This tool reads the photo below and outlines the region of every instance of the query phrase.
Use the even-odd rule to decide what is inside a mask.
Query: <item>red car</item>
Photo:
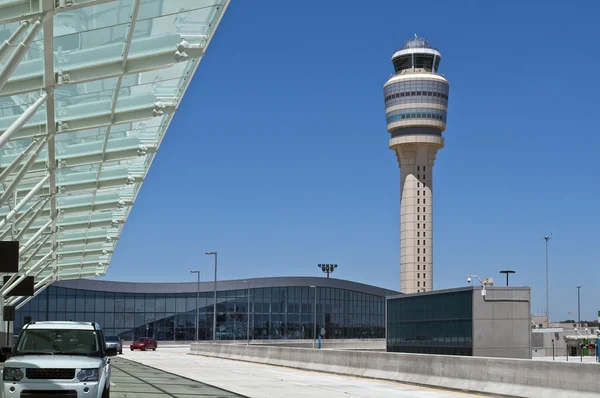
[[[157,348],[157,341],[152,338],[146,337],[140,337],[131,343],[130,348],[133,352],[134,349],[139,349],[143,351],[147,350],[148,349],[152,349],[154,352]]]

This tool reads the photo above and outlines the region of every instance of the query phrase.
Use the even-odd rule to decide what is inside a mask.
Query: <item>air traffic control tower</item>
[[[400,214],[401,228],[400,255],[401,293],[411,293],[429,291],[433,289],[433,169],[437,151],[445,145],[441,134],[445,131],[449,88],[449,83],[438,71],[441,55],[439,51],[431,47],[425,39],[420,38],[416,37],[407,41],[402,49],[395,52],[392,57],[395,73],[384,85],[385,106],[388,132],[390,133],[389,148],[395,151],[401,172],[401,210]]]

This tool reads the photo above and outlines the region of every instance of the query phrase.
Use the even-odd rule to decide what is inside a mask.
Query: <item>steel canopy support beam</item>
[[[48,180],[50,176],[46,176],[28,192],[25,196],[17,205],[14,209],[10,211],[4,219],[0,221],[0,228],[4,227],[4,225],[14,217],[18,212],[39,190]]]
[[[53,31],[54,25],[54,14],[49,12],[44,19],[43,27],[44,31],[43,43],[44,49],[44,89],[49,96],[46,106],[46,132],[48,139],[48,160],[50,205],[51,219],[50,217],[51,229],[51,236],[53,268],[53,272],[56,272],[56,267],[57,257],[56,253],[57,247],[57,226],[56,222],[57,214],[57,203],[56,196],[57,192],[56,181],[56,160],[55,137],[57,128],[55,118],[55,98],[54,94],[55,86],[54,59]],[[42,0],[44,11],[54,11],[55,5],[55,0]]]
[[[139,174],[130,174],[126,176],[107,176],[97,181],[93,180],[73,181],[66,182],[60,185],[60,189],[61,193],[72,193],[89,190],[97,188],[101,189],[119,187],[131,184],[137,184],[143,182],[143,176]],[[47,195],[51,195],[51,188],[46,185],[40,193],[41,196]],[[21,197],[21,191],[17,190],[19,194],[18,197]]]
[[[0,91],[8,80],[11,75],[27,52],[30,44],[38,34],[42,27],[42,22],[43,21],[39,20],[34,23],[22,42],[18,45],[14,51],[0,71]]]
[[[2,148],[15,132],[19,130],[35,113],[41,105],[45,102],[48,97],[47,93],[43,93],[31,106],[20,115],[17,119],[0,137],[0,148]]]
[[[15,309],[18,310],[39,294],[54,282],[52,279],[48,283],[47,280],[55,275],[51,274],[44,279],[45,283],[46,284],[40,285],[40,282],[33,287],[37,289],[33,295],[26,298],[17,305],[16,305]],[[8,305],[14,305],[24,298],[24,296],[20,296],[10,301]]]
[[[34,271],[38,269],[52,254],[52,252],[49,252],[44,256],[30,268],[19,276],[19,273],[12,275],[6,283],[0,290],[0,295],[6,295],[11,291],[28,276]]]
[[[29,146],[10,163],[0,174],[0,183],[4,181],[21,163],[25,157],[34,147],[38,143],[35,139]]]
[[[153,118],[154,104],[149,104],[136,108],[118,111],[113,116],[110,112],[94,115],[86,116],[75,119],[62,120],[63,125],[68,127],[57,133],[65,133],[109,126],[111,124],[120,124],[137,122]],[[14,134],[12,138],[14,140],[26,138],[34,138],[41,135],[45,135],[46,131],[46,123],[35,123],[24,127]],[[164,114],[169,114],[175,112],[176,108],[174,103],[170,103],[162,102],[166,106],[162,110]],[[4,131],[0,129],[0,133]],[[0,96],[4,94],[0,93]]]
[[[133,205],[133,201],[129,200],[112,201],[96,202],[92,207],[88,204],[83,204],[67,206],[61,206],[58,210],[61,216],[64,215],[68,215],[84,213],[96,213],[108,210],[117,210],[125,207],[129,207]],[[21,214],[15,222],[16,226],[24,219],[30,216],[35,209],[36,206],[32,206],[25,212]],[[50,217],[50,210],[46,207],[41,214],[42,217]],[[0,233],[0,240],[11,230]],[[44,199],[40,197],[38,203]]]
[[[115,77],[122,75],[136,74],[149,71],[169,68],[176,64],[174,57],[174,48],[163,48],[152,54],[139,55],[134,58],[129,58],[123,68],[121,57],[116,58],[92,65],[81,65],[75,66],[71,69],[62,71],[70,76],[68,84],[75,84]],[[12,80],[8,82],[0,92],[0,96],[17,94],[36,91],[42,86],[42,82],[43,76],[40,74],[26,77],[18,80]],[[186,50],[190,59],[200,57],[204,54],[202,49],[191,48]]]
[[[12,35],[0,45],[0,59],[1,61],[8,52],[11,47],[16,46],[17,42],[29,27],[31,21],[25,21],[21,23]]]
[[[41,241],[31,255],[22,263],[20,267],[24,269],[31,260],[34,259],[41,250],[46,247],[49,251],[50,249],[51,248],[45,246],[46,242],[50,239],[50,235],[46,235]]]
[[[21,214],[19,216],[14,222],[15,227],[16,226],[22,221],[33,214],[37,206],[43,199],[39,198],[30,208]],[[8,233],[12,231],[12,228],[7,228],[4,232],[0,233],[0,240],[2,240]]]
[[[44,210],[44,208],[47,204],[49,200],[48,198],[38,209],[27,222],[24,227],[20,229],[20,231],[17,235],[15,240],[19,241],[23,236],[28,231],[31,226],[37,219]]]
[[[110,162],[126,160],[149,154],[155,153],[157,150],[156,146],[146,145],[141,146],[141,140],[137,140],[136,142],[124,147],[118,147],[112,148],[103,153],[99,150],[93,151],[87,151],[81,154],[67,153],[62,155],[60,161],[64,167],[74,167],[100,163],[103,161]],[[46,160],[42,159],[37,159],[30,169],[30,171],[38,171],[47,169]]]
[[[24,245],[20,248],[19,253],[20,254],[24,253],[39,237],[55,220],[51,219],[32,236]]]
[[[25,176],[37,158],[46,143],[45,137],[33,153],[29,157],[27,161],[20,170],[17,175],[8,187],[2,194],[0,197],[0,206],[3,206],[18,186],[21,181]]]
[[[21,1],[17,1],[11,4],[5,5],[7,6],[0,5],[0,24],[4,24],[34,17],[40,17],[44,15],[45,12],[31,11],[37,7],[31,7],[30,0],[25,0]],[[57,13],[66,12],[76,9],[98,5],[111,2],[116,0],[76,0],[73,5],[62,8],[58,8],[54,11]],[[39,4],[39,0],[34,2]]]

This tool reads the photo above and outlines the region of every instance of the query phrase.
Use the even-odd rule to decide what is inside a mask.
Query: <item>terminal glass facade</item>
[[[451,355],[472,355],[473,349],[473,321],[472,300],[473,290],[434,294],[418,295],[389,299],[387,305],[388,319],[387,352],[395,352],[419,353]]]
[[[148,336],[163,341],[189,341],[195,339],[196,293],[149,294],[96,291],[50,286],[17,311],[14,327],[15,334],[19,332],[26,316],[34,320],[49,320],[97,321],[103,328],[106,335],[119,335],[128,341],[138,337]],[[270,287],[217,292],[217,331],[216,336],[218,340],[247,340],[248,314],[250,319],[250,339],[313,339],[315,288],[307,287]],[[385,338],[384,317],[385,297],[340,288],[318,287],[316,294],[316,317],[317,331],[325,330],[325,338]],[[213,292],[201,292],[198,305],[199,311],[199,339],[211,341],[213,333]]]

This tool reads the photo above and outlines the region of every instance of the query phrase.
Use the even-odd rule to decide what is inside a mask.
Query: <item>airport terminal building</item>
[[[316,292],[316,330],[325,329],[325,338],[333,339],[362,338],[385,338],[385,296],[399,292],[345,280],[312,277],[275,277],[243,280],[217,281],[217,305],[216,340],[247,340],[248,314],[250,314],[250,339],[312,339],[315,314],[315,288]],[[196,302],[198,293],[199,323],[199,340],[213,339],[214,282],[156,283],[135,283],[82,279],[55,282],[17,311],[14,330],[17,335],[28,316],[33,320],[58,320],[97,321],[108,335],[116,334],[128,341],[138,337],[150,336],[160,341],[191,341],[195,339]]]

